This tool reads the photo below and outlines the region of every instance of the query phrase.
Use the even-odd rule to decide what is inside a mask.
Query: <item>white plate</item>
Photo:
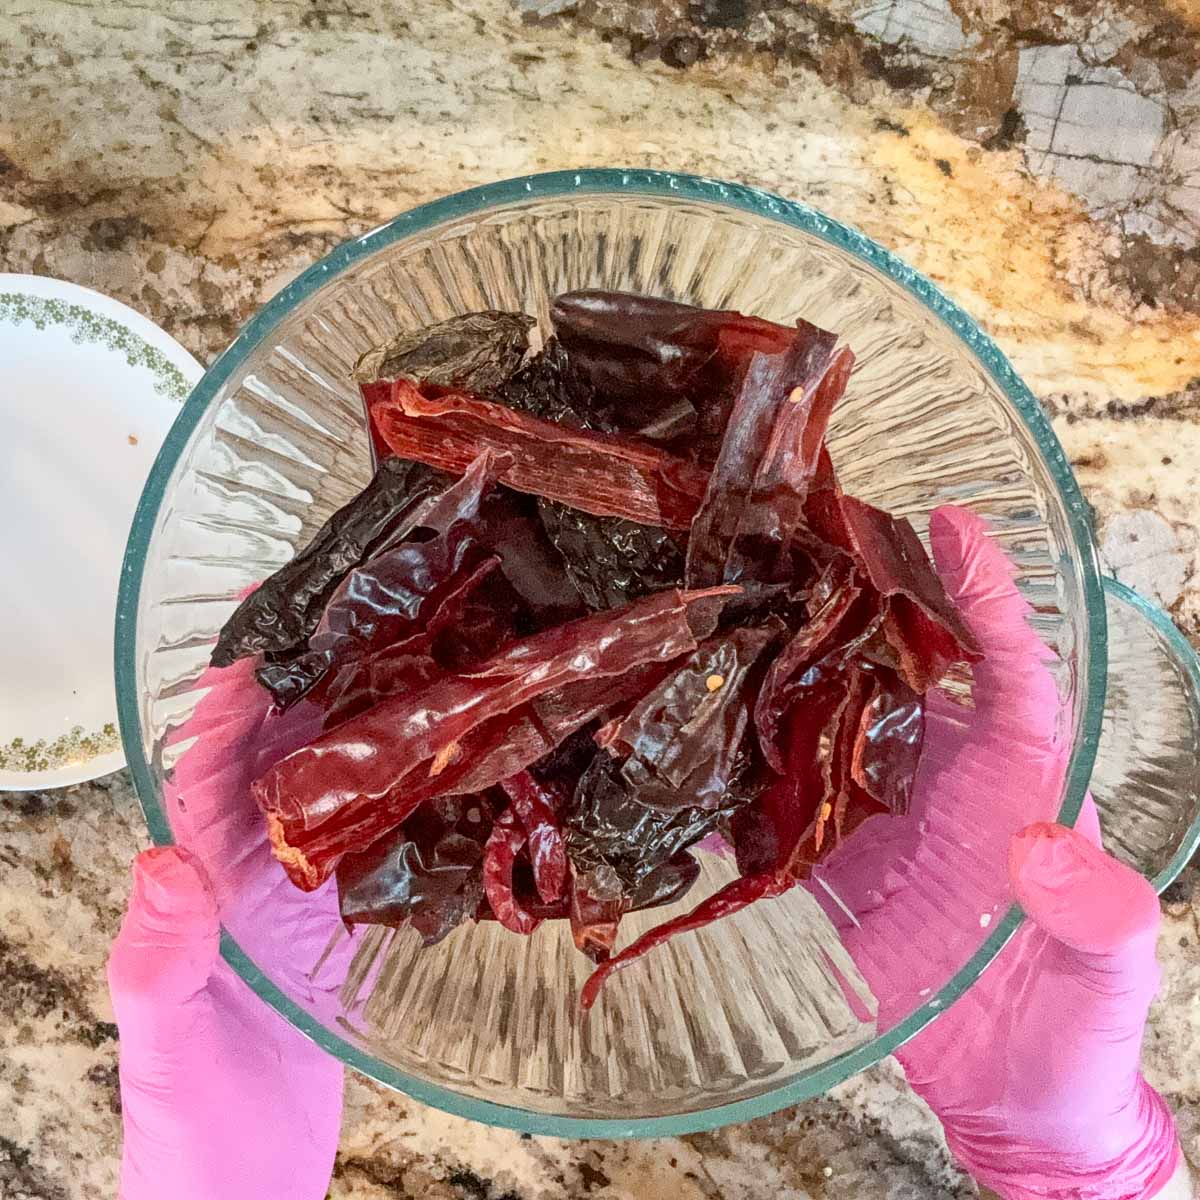
[[[125,765],[118,734],[113,676],[113,626],[119,571],[134,508],[161,442],[202,369],[185,349],[133,309],[89,289],[42,277],[0,274],[0,790],[45,789],[90,780]]]

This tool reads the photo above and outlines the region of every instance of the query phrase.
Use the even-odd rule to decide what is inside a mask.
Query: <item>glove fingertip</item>
[[[986,538],[986,522],[970,509],[957,505],[946,504],[938,507],[930,514],[929,531],[931,545],[938,570],[943,575],[960,571],[964,565],[970,545],[979,538]]]
[[[1154,940],[1161,918],[1157,896],[1148,881],[1131,868],[1107,854],[1080,831],[1041,821],[1014,836],[1010,847],[1009,874],[1017,900],[1036,923],[1059,942],[1076,951],[1090,955],[1117,956],[1129,951],[1139,953],[1146,948],[1152,961]]]
[[[941,505],[930,514],[929,535],[936,565],[940,574],[958,575],[972,570],[978,560],[982,559],[986,570],[1007,579],[1011,577],[1011,566],[997,547],[993,543],[986,520],[970,509],[959,505]]]
[[[179,847],[162,847],[145,851],[135,860],[132,871],[133,885],[127,912],[110,954],[108,974],[115,1004],[132,1003],[136,997],[180,1001],[197,992],[206,982],[219,953],[219,915],[212,886],[198,858]]]
[[[182,846],[154,847],[139,854],[132,867],[133,886],[130,903],[130,913],[136,912],[145,925],[162,927],[182,936],[205,935],[219,927],[218,907],[214,889],[206,871],[198,857]]]
[[[956,505],[942,505],[931,513],[929,527],[930,542],[936,567],[947,589],[961,603],[968,603],[975,597],[996,599],[1019,596],[1013,577],[1014,567],[990,534],[987,522],[972,510]]]

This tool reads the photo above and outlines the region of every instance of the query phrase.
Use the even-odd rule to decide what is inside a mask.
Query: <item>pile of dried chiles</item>
[[[493,920],[520,935],[551,919],[569,920],[577,946],[598,965],[582,996],[589,1007],[608,974],[670,937],[787,890],[865,818],[906,811],[924,730],[924,697],[953,663],[978,659],[977,649],[910,524],[842,492],[823,441],[828,420],[848,381],[854,356],[827,331],[629,294],[583,291],[557,296],[549,310],[554,335],[534,352],[528,315],[493,311],[468,314],[407,334],[362,356],[357,369],[378,467],[367,489],[332,516],[307,548],[244,599],[222,630],[211,661],[219,668],[251,655],[277,710],[316,705],[322,732],[253,783],[275,854],[296,886],[311,891],[335,875],[346,922],[411,927],[432,945],[465,921]],[[623,914],[680,900],[699,876],[690,847],[716,832],[733,848],[740,877],[693,909],[613,953]]]

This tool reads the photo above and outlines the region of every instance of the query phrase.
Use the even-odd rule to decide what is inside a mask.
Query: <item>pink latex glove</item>
[[[110,956],[109,982],[120,1035],[120,1072],[124,1133],[120,1196],[126,1200],[319,1200],[326,1194],[339,1134],[344,1068],[261,1001],[218,955],[219,920],[234,930],[241,945],[268,974],[321,1001],[322,993],[307,977],[336,923],[336,898],[329,889],[309,896],[294,890],[268,852],[261,818],[249,800],[248,783],[260,766],[308,736],[302,719],[268,720],[263,695],[245,662],[202,681],[212,687],[179,738],[200,738],[182,757],[166,797],[177,838],[190,849],[160,848],[145,852],[135,861],[129,909]]]
[[[1139,1072],[1146,1015],[1160,978],[1154,952],[1160,907],[1150,883],[1077,831],[1041,822],[1014,838],[1009,862],[1015,894],[1031,919],[974,987],[943,1016],[897,1054],[911,1083],[941,1118],[952,1152],[975,1179],[1011,1200],[1057,1196],[1106,1200],[1154,1196],[1178,1167],[1179,1150],[1171,1112]]]
[[[848,949],[880,1001],[880,1025],[889,1027],[931,989],[909,995],[914,978],[945,980],[1014,895],[1031,918],[962,998],[897,1053],[910,1082],[941,1119],[951,1151],[976,1180],[1011,1200],[1122,1200],[1153,1196],[1168,1182],[1180,1159],[1171,1112],[1138,1071],[1147,1010],[1160,980],[1154,953],[1160,906],[1149,882],[1099,849],[1099,823],[1089,797],[1075,832],[1050,823],[1067,757],[1046,651],[1026,620],[1029,611],[1012,582],[1010,566],[977,518],[961,509],[941,509],[931,520],[931,540],[939,572],[987,654],[975,671],[975,712],[965,713],[941,696],[932,700],[911,822],[874,821],[833,857],[821,876],[856,913],[857,925],[831,907]],[[885,842],[895,855],[882,886],[871,863]],[[974,846],[1011,846],[1007,865],[1002,854],[975,854]]]

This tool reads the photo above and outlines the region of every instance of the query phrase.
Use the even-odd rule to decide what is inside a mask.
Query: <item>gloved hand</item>
[[[897,1052],[908,1079],[942,1121],[952,1153],[977,1180],[1010,1200],[1129,1200],[1156,1195],[1179,1165],[1179,1151],[1171,1113],[1138,1071],[1148,1007],[1160,981],[1154,950],[1160,908],[1150,883],[1100,850],[1099,822],[1089,797],[1075,832],[1050,823],[1066,761],[1066,741],[1057,728],[1058,703],[1044,648],[1026,620],[1028,610],[1012,583],[1010,566],[977,517],[957,508],[935,512],[930,535],[939,572],[987,654],[975,671],[975,712],[965,713],[941,697],[932,698],[912,822],[871,822],[835,856],[821,876],[856,913],[858,926],[840,919],[844,942],[880,1001],[880,1026],[887,1027],[914,1004],[907,990],[914,978],[943,980],[985,936],[989,922],[1015,896],[1030,918],[982,976],[952,1007]],[[882,889],[870,862],[886,841],[895,854]],[[977,847],[1011,847],[1006,870],[1002,853],[978,853]]]
[[[302,719],[271,719],[247,662],[201,681],[212,688],[176,740],[199,738],[180,760],[165,796],[177,838],[188,847],[147,850],[135,861],[129,909],[109,959],[109,982],[120,1035],[120,1074],[124,1131],[120,1200],[318,1200],[325,1196],[339,1136],[344,1068],[258,998],[219,956],[219,921],[235,932],[241,945],[267,973],[319,998],[320,988],[307,977],[337,923],[335,895],[329,890],[309,896],[294,890],[268,852],[261,817],[254,809],[247,786],[256,771],[307,737]]]
[[[1093,807],[1087,823],[1096,843],[1080,832],[1045,823],[1034,825],[1013,840],[1009,863],[1015,895],[1031,919],[966,995],[898,1054],[910,1083],[941,1118],[951,1150],[973,1177],[1010,1200],[1032,1200],[1049,1196],[1110,1200],[1154,1196],[1175,1172],[1180,1154],[1171,1112],[1139,1072],[1146,1013],[1160,981],[1154,953],[1160,906],[1147,880],[1100,850]]]
[[[218,956],[218,912],[212,887],[196,856],[173,846],[146,851],[135,861],[129,908],[109,961],[109,982],[120,1035],[120,1076],[124,1135],[120,1200],[282,1200],[318,1200],[325,1196],[338,1140],[342,1094],[342,1065],[308,1040],[256,996]]]

